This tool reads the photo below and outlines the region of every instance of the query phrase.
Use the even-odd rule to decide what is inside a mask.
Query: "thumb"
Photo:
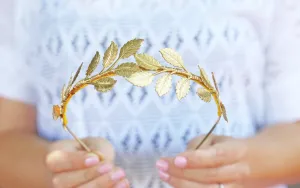
[[[58,150],[68,152],[74,152],[79,150],[80,146],[76,141],[72,139],[67,139],[69,140],[62,140],[56,141],[52,143],[51,144],[49,148],[49,152],[55,151]]]
[[[198,136],[192,139],[188,144],[186,149],[190,151],[191,150],[195,150],[196,148],[201,142],[205,137],[205,135],[200,135],[202,136]],[[206,140],[201,147],[203,150],[203,148],[207,148],[213,144],[215,135],[210,135]]]
[[[103,138],[95,137],[88,137],[81,140],[93,151],[91,152],[101,157],[106,161],[108,161],[113,162],[115,159],[115,151],[113,145],[107,140]]]
[[[234,139],[232,138],[228,139],[224,138],[226,139],[221,139],[220,141],[216,143],[212,146],[216,151],[216,153],[218,153],[224,157],[226,158],[227,157],[231,158],[232,161],[236,161],[239,160],[245,156],[247,152],[248,148],[247,144],[243,141],[238,139]]]
[[[221,136],[215,136],[212,142],[213,146],[215,144],[221,143],[227,141],[234,140],[234,138],[229,136],[225,136],[219,135]]]

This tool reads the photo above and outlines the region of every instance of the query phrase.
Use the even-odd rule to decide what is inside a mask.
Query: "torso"
[[[146,39],[140,51],[154,56],[162,60],[158,52],[162,48],[171,47],[181,54],[185,62],[186,68],[192,72],[198,74],[198,64],[208,72],[214,71],[219,85],[221,98],[227,108],[229,123],[222,120],[214,133],[239,137],[247,137],[256,134],[258,124],[262,123],[263,109],[263,97],[262,78],[265,61],[264,52],[264,36],[267,28],[260,27],[250,15],[254,12],[268,20],[272,13],[272,1],[194,1],[178,0],[174,1],[144,0],[106,0],[96,1],[40,0],[37,11],[31,19],[35,25],[31,25],[30,47],[28,65],[35,69],[38,99],[38,131],[41,136],[50,140],[70,138],[61,126],[61,122],[52,120],[52,105],[60,102],[60,94],[63,84],[67,83],[70,73],[75,71],[82,61],[85,69],[97,49],[102,56],[110,41],[114,41],[120,46],[129,40],[138,37]],[[116,86],[111,92],[103,94],[96,92],[93,87],[89,87],[77,93],[70,103],[68,110],[69,127],[81,137],[92,136],[105,137],[113,143],[119,156],[118,164],[126,169],[134,187],[143,187],[156,188],[164,186],[157,178],[157,173],[154,168],[155,160],[161,155],[172,155],[184,150],[187,142],[195,136],[207,133],[217,116],[216,106],[213,102],[207,104],[200,100],[195,91],[199,86],[193,83],[190,94],[180,102],[176,98],[174,84],[171,92],[161,99],[156,93],[153,84],[145,88],[135,87],[118,77],[118,82]],[[179,79],[173,79],[175,85]]]

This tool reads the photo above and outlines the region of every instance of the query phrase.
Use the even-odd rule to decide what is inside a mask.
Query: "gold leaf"
[[[220,105],[221,107],[224,120],[228,122],[228,119],[226,109],[223,103],[221,101]]]
[[[63,101],[65,98],[66,90],[66,86],[64,83],[61,93],[61,100]]]
[[[161,96],[165,95],[166,94],[170,91],[172,84],[172,75],[170,74],[166,74],[164,75],[158,79],[156,84],[156,88],[155,88],[158,95]]]
[[[114,86],[117,81],[112,78],[108,77],[100,79],[95,82],[92,83],[97,91],[102,92],[106,92],[111,90]]]
[[[136,54],[135,57],[135,59],[138,65],[143,68],[151,70],[157,70],[160,66],[161,68],[161,64],[153,57],[149,55],[145,54]]]
[[[106,51],[105,52],[103,58],[103,68],[107,68],[108,67],[113,63],[116,58],[118,54],[118,48],[117,44],[116,44],[112,41],[110,45]]]
[[[178,98],[180,100],[185,97],[188,93],[190,89],[190,84],[189,79],[185,78],[183,78],[177,83],[176,88],[177,99]]]
[[[90,63],[86,72],[86,77],[89,77],[97,67],[99,63],[100,59],[100,53],[97,51]]]
[[[124,44],[120,50],[119,58],[122,59],[130,57],[132,55],[136,54],[139,49],[140,48],[142,43],[145,40],[141,39],[135,39],[131,40]]]
[[[126,78],[128,78],[133,74],[137,72],[140,72],[141,70],[137,64],[128,62],[126,63],[120,64],[117,68],[116,66],[115,72],[117,75],[122,76]]]
[[[133,74],[128,78],[127,79],[128,81],[132,83],[132,84],[136,86],[143,87],[148,85],[152,83],[154,76],[152,73],[148,72],[138,72]]]
[[[212,71],[212,76],[214,84],[217,94],[218,96],[219,94],[219,90],[218,85],[213,72]]]
[[[69,81],[65,91],[65,95],[70,92],[70,91],[72,87],[73,75],[71,75],[71,78],[70,76]]]
[[[205,102],[207,102],[207,103],[211,101],[212,97],[210,92],[203,88],[198,88],[197,93],[200,98]]]
[[[58,105],[54,105],[52,111],[52,115],[54,120],[57,120],[61,115],[61,107]]]
[[[176,67],[184,68],[184,64],[182,58],[177,52],[170,48],[163,48],[165,49],[161,49],[160,52],[162,56],[167,62]]]
[[[205,86],[209,88],[213,88],[212,87],[210,80],[209,80],[207,75],[204,69],[199,67],[200,71],[200,77],[202,78],[202,82],[203,81]]]
[[[72,81],[72,84],[74,84],[80,72],[83,65],[83,63],[81,63],[81,64],[77,70],[74,77]]]

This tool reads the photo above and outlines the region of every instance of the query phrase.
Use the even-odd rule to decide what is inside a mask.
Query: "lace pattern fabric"
[[[285,121],[292,121],[300,117],[300,107],[296,104],[300,90],[294,85],[300,82],[297,74],[300,70],[299,56],[296,51],[299,47],[299,11],[294,8],[299,6],[297,1],[255,0],[198,1],[118,0],[73,0],[31,0],[32,3],[16,1],[10,6],[14,11],[14,35],[18,48],[9,48],[1,43],[0,54],[6,54],[4,48],[23,57],[18,60],[10,59],[16,55],[3,56],[5,64],[1,64],[1,70],[12,70],[1,73],[1,81],[0,95],[30,102],[36,105],[38,114],[37,128],[40,135],[49,140],[71,138],[61,127],[60,122],[53,121],[51,114],[52,105],[59,102],[60,90],[69,77],[69,73],[76,70],[81,62],[85,62],[84,69],[97,49],[102,54],[112,40],[120,46],[130,39],[137,37],[146,39],[140,51],[156,56],[157,60],[162,60],[158,52],[161,48],[172,47],[181,54],[188,69],[196,73],[198,64],[209,72],[214,71],[219,85],[222,99],[228,110],[229,124],[222,121],[214,133],[239,137],[253,136],[262,125]],[[155,188],[167,186],[160,182],[153,167],[156,159],[163,155],[172,155],[184,150],[188,141],[198,135],[207,133],[216,117],[216,109],[213,104],[203,103],[194,92],[198,86],[193,83],[189,95],[181,101],[177,100],[174,88],[178,78],[173,79],[173,90],[163,98],[158,97],[154,89],[154,84],[145,88],[137,88],[118,78],[117,86],[109,93],[98,93],[91,87],[86,88],[75,96],[70,103],[68,114],[70,127],[81,137],[90,136],[100,136],[109,139],[114,145],[118,153],[118,163],[128,172],[133,187],[144,187]],[[16,85],[11,89],[5,82],[5,78],[17,76],[13,70],[18,67],[22,71],[17,72],[25,79],[15,79]]]

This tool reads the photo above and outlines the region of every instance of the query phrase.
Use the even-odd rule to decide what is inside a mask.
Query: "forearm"
[[[48,143],[37,136],[33,134],[25,133],[9,133],[0,133],[0,146],[1,150],[0,159],[0,187],[11,187],[34,188],[50,188],[51,179],[50,178],[50,174],[46,167],[45,162],[45,158],[48,148],[49,143]]]
[[[251,175],[253,179],[261,184],[268,185],[282,184],[283,183],[292,184],[300,181],[300,159],[299,161],[300,153],[300,123],[296,123],[294,124],[273,126],[264,130],[255,137],[248,139],[249,149],[250,154],[248,159],[247,159],[250,164],[251,168]]]

